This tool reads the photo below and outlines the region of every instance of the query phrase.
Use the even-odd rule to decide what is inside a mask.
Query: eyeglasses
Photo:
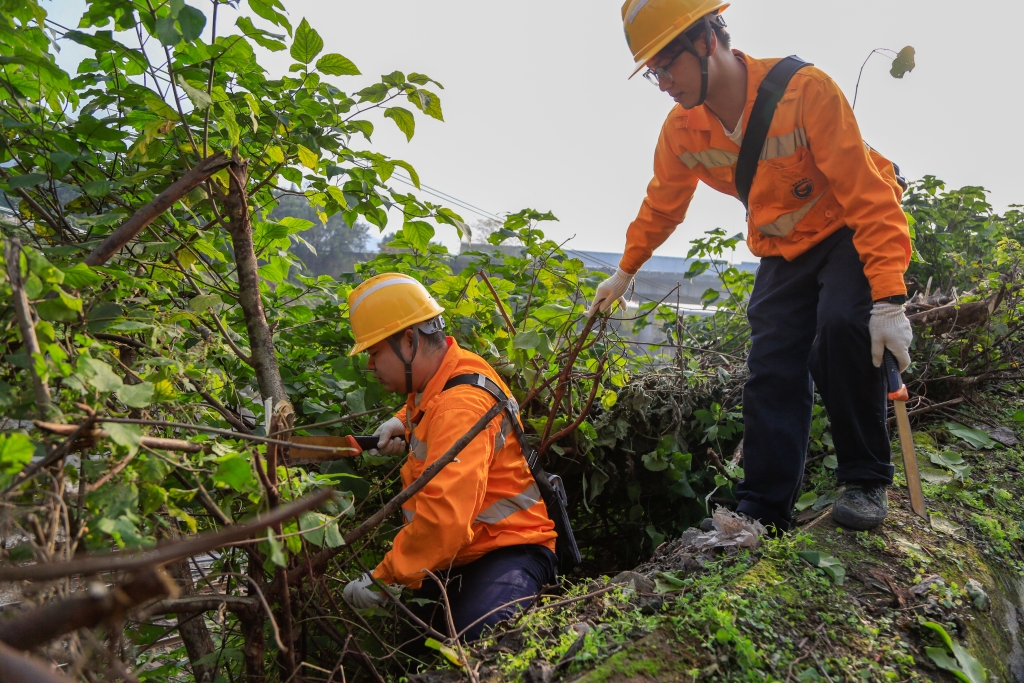
[[[643,73],[643,77],[649,82],[659,88],[662,80],[666,81],[670,86],[674,83],[674,79],[669,69],[676,60],[684,53],[680,52],[667,63],[661,67],[649,68]]]

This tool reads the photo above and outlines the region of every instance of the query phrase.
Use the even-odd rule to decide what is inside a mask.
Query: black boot
[[[833,519],[842,526],[854,530],[865,530],[872,529],[880,525],[885,518],[888,510],[887,486],[883,484],[872,484],[866,485],[849,483],[836,501],[832,511]]]

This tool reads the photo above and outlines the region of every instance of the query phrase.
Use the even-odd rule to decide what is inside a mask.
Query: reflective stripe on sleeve
[[[506,413],[504,418],[503,418],[499,432],[495,435],[494,452],[496,453],[504,447],[508,436],[512,429],[512,425]]]
[[[402,511],[403,516],[407,524],[411,522],[415,514],[415,510],[410,510],[403,508]]]
[[[540,502],[540,492],[535,482],[532,482],[522,494],[498,500],[479,513],[474,523],[495,524],[500,522],[521,510],[526,510]]]
[[[767,236],[771,236],[782,237],[788,235],[795,227],[809,212],[814,205],[818,202],[825,193],[824,192],[809,201],[802,207],[796,211],[782,215],[773,222],[763,226],[758,226],[758,231]]]

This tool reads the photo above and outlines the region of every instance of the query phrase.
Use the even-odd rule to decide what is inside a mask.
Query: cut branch
[[[0,669],[3,673],[3,683],[72,683],[72,679],[54,671],[50,665],[28,656],[0,642]]]
[[[149,568],[130,577],[121,584],[109,588],[101,582],[92,582],[85,589],[62,601],[54,602],[8,620],[0,621],[0,641],[13,648],[24,651],[42,646],[66,634],[82,628],[92,628],[107,622],[120,620],[128,610],[149,600],[177,596],[177,588],[167,575],[158,569]]]
[[[16,238],[5,243],[5,258],[15,311],[28,362],[28,373],[31,378],[37,407],[40,414],[45,417],[51,407],[51,399],[48,386],[36,370],[35,358],[42,356],[35,331],[31,307],[22,283],[20,269],[21,244]]]
[[[263,517],[230,527],[217,533],[207,533],[151,551],[128,555],[87,557],[69,562],[25,565],[16,567],[0,567],[0,581],[47,581],[79,574],[89,575],[112,571],[130,571],[168,563],[175,560],[205,553],[220,547],[251,538],[262,530],[315,508],[333,498],[333,490],[323,489],[317,493],[277,509]]]
[[[142,436],[140,445],[151,449],[191,453],[200,453],[203,449],[202,445],[183,440],[157,437]],[[75,442],[72,446],[76,448],[91,447],[100,439],[109,438],[109,433],[101,428],[78,432]],[[65,436],[71,436],[77,432],[80,426],[46,422],[37,420],[32,423],[42,431]]]
[[[115,254],[132,240],[159,216],[196,187],[206,181],[214,174],[232,163],[222,152],[203,160],[148,203],[137,211],[83,260],[85,264],[91,266],[103,265]]]

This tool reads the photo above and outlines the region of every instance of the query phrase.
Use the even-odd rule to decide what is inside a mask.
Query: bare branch
[[[34,359],[42,354],[36,336],[31,307],[22,284],[20,269],[21,244],[16,238],[5,243],[5,258],[15,311],[28,362],[28,373],[31,378],[37,406],[40,414],[45,417],[51,407],[51,399],[48,386],[36,371]]]
[[[232,161],[221,152],[203,160],[151,201],[137,211],[124,223],[112,233],[93,251],[84,260],[85,264],[91,266],[102,265],[132,240],[161,214],[172,206],[183,197],[218,171],[230,165]]]
[[[36,564],[0,568],[0,581],[46,581],[79,574],[88,575],[111,571],[130,571],[167,563],[174,560],[201,554],[226,545],[251,538],[258,532],[316,507],[333,498],[333,490],[323,489],[317,493],[279,508],[263,517],[230,527],[217,533],[202,534],[185,541],[164,546],[156,550],[127,555],[85,557],[75,561],[49,564]]]

